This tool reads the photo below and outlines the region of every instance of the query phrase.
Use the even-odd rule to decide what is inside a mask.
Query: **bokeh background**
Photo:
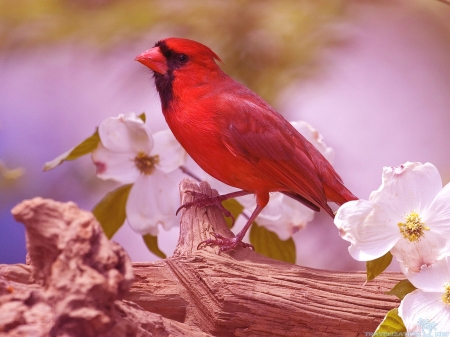
[[[382,166],[396,166],[408,161],[431,162],[439,169],[444,185],[450,181],[450,5],[444,0],[379,0],[369,1],[319,0],[275,1],[229,0],[150,1],[138,0],[0,0],[0,263],[25,262],[24,228],[13,220],[10,209],[24,199],[37,196],[75,202],[82,208],[91,209],[115,184],[97,179],[89,156],[66,163],[50,172],[42,173],[43,164],[72,147],[93,133],[95,127],[105,118],[131,111],[147,113],[147,122],[154,132],[167,127],[160,111],[159,99],[154,87],[151,72],[134,60],[135,56],[148,49],[158,40],[170,36],[191,38],[210,46],[224,61],[223,70],[261,95],[289,120],[305,120],[319,130],[327,144],[335,149],[335,167],[351,190],[359,197],[367,199],[371,191],[380,187]],[[364,263],[352,260],[347,251],[348,243],[340,239],[333,223],[326,215],[318,214],[313,223],[293,236],[297,244],[297,263],[315,268],[341,270],[364,270]],[[157,260],[145,247],[141,237],[124,225],[114,238],[124,246],[134,261]],[[179,234],[176,228],[160,236],[160,246],[170,255]]]

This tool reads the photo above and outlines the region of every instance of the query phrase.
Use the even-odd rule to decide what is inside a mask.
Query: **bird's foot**
[[[199,207],[216,206],[220,209],[225,217],[229,217],[232,219],[232,223],[234,226],[235,219],[233,215],[222,205],[222,201],[226,200],[225,196],[220,195],[218,196],[209,196],[205,194],[199,192],[193,191],[185,191],[198,199],[190,202],[186,202],[177,209],[176,214],[177,215],[181,209],[186,208],[186,209],[193,206]]]
[[[207,246],[219,246],[221,252],[232,250],[236,248],[236,247],[240,245],[244,248],[250,248],[254,251],[254,246],[251,244],[242,242],[242,239],[237,237],[229,238],[227,238],[219,234],[215,233],[211,233],[211,234],[215,239],[211,238],[201,242],[197,247],[197,249],[200,249]]]

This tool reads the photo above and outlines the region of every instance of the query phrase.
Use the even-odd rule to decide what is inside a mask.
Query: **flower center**
[[[159,163],[159,156],[157,155],[153,156],[149,156],[145,153],[143,152],[139,152],[134,159],[134,161],[135,165],[140,172],[145,175],[150,175],[154,172],[155,165]]]
[[[405,217],[405,223],[400,222],[398,225],[401,233],[403,237],[411,242],[415,242],[419,241],[424,234],[424,230],[429,230],[430,228],[426,226],[421,220],[421,218],[417,212],[413,212]]]
[[[446,284],[444,286],[444,294],[442,296],[442,300],[445,304],[450,305],[450,282],[446,282]]]

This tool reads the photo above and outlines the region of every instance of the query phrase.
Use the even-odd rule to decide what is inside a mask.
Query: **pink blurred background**
[[[292,81],[274,95],[273,104],[288,120],[305,120],[319,130],[327,144],[335,149],[335,167],[348,187],[359,197],[367,199],[371,191],[380,187],[382,166],[396,166],[408,161],[431,162],[439,169],[444,185],[450,181],[450,93],[450,6],[438,1],[347,1],[335,21],[326,23],[326,29],[339,37],[338,43],[326,45],[313,59],[318,68],[314,75]],[[4,46],[0,54],[0,160],[10,167],[24,167],[25,175],[13,182],[0,181],[0,263],[25,262],[24,229],[10,216],[10,209],[23,199],[39,196],[65,201],[75,201],[82,208],[91,209],[115,184],[97,180],[89,156],[62,165],[47,173],[40,172],[44,163],[62,153],[93,133],[95,127],[105,118],[130,111],[147,113],[147,122],[154,131],[166,128],[150,72],[134,61],[134,57],[151,46],[159,39],[175,34],[204,42],[221,54],[214,44],[214,36],[203,37],[200,30],[194,32],[172,27],[170,21],[106,47],[80,43],[75,37],[34,45]],[[297,244],[297,263],[314,268],[342,270],[364,270],[364,263],[352,260],[347,251],[348,243],[341,240],[331,218],[319,213],[313,223],[293,236]],[[158,259],[146,249],[141,238],[125,224],[114,238],[124,246],[134,261],[146,261]],[[169,255],[175,246],[178,232],[176,228],[160,236],[160,245]],[[254,33],[255,43],[277,45],[264,40],[264,34]],[[279,24],[288,24],[293,18],[281,18]],[[233,43],[233,35],[226,37]],[[395,263],[390,270],[398,270]],[[222,51],[230,52],[222,46]]]

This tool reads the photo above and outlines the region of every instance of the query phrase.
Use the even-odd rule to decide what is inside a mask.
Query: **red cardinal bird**
[[[215,238],[203,242],[208,245],[219,245],[222,251],[235,248],[241,241],[255,219],[268,202],[270,192],[280,192],[297,200],[316,211],[323,209],[333,218],[333,213],[326,201],[332,201],[340,205],[356,198],[343,184],[341,179],[331,165],[313,145],[309,142],[286,120],[267,103],[251,90],[235,81],[222,71],[215,61],[222,61],[209,47],[195,41],[181,38],[167,38],[156,43],[154,47],[138,56],[136,60],[153,70],[157,90],[160,96],[163,114],[173,134],[187,152],[203,170],[218,180],[242,190],[206,200],[186,204],[181,207],[194,204],[209,205],[215,204],[224,209],[220,203],[224,200],[248,194],[255,194],[257,206],[242,231],[233,238],[225,238],[216,234]]]

